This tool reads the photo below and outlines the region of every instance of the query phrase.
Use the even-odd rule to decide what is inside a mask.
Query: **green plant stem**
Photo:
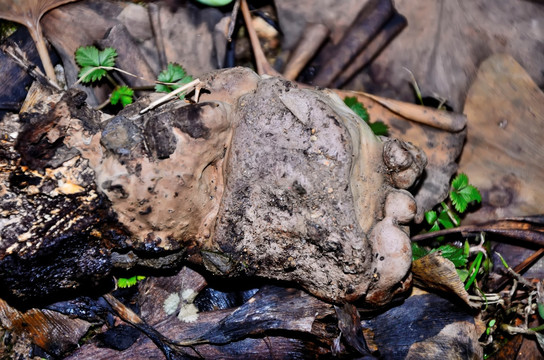
[[[115,88],[119,86],[119,85],[112,76],[108,73],[106,73],[106,77],[114,87]]]
[[[527,329],[530,331],[539,332],[544,331],[544,324],[540,325],[536,327]]]
[[[447,204],[443,201],[442,200],[441,205],[444,211],[446,211],[447,214],[450,219],[451,220],[455,227],[457,227],[460,225],[458,221],[456,219],[453,212],[452,211]]]
[[[109,96],[107,100],[105,100],[105,101],[94,108],[96,110],[100,110],[104,108],[105,107],[110,104],[110,98]]]
[[[466,284],[465,285],[465,290],[468,290],[475,280],[477,275],[480,268],[483,257],[483,253],[481,251],[476,257],[476,258],[469,268],[469,272],[470,276]]]

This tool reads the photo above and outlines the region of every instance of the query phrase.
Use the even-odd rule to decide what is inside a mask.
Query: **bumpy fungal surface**
[[[373,304],[385,303],[408,282],[411,259],[410,241],[405,229],[399,226],[410,221],[416,210],[415,202],[408,192],[393,191],[393,179],[410,177],[412,173],[421,172],[425,163],[425,156],[413,146],[396,141],[393,145],[374,136],[369,127],[347,108],[339,98],[330,92],[293,88],[291,83],[274,78],[260,80],[255,91],[240,97],[235,104],[235,126],[225,171],[228,175],[214,236],[218,254],[230,254],[231,263],[210,253],[205,256],[208,266],[219,273],[246,274],[297,282],[315,295],[333,302],[351,301],[364,297]],[[394,157],[384,153],[384,145],[395,150]],[[384,209],[386,198],[392,203]],[[404,180],[403,187],[411,186]]]
[[[31,202],[42,197],[82,201],[71,212],[79,216],[53,232],[40,224],[45,215],[29,206],[23,216],[3,207],[0,222],[9,227],[11,240],[0,242],[0,270],[9,273],[10,255],[24,260],[25,254],[33,254],[27,264],[42,256],[43,233],[52,234],[48,242],[63,238],[59,231],[85,237],[86,254],[98,253],[105,275],[113,265],[127,268],[137,265],[161,267],[176,263],[177,254],[186,254],[189,260],[204,264],[210,271],[223,276],[254,276],[295,282],[320,298],[335,302],[362,300],[381,306],[410,284],[411,253],[406,224],[412,220],[417,206],[407,190],[423,171],[427,159],[419,149],[402,141],[376,137],[367,125],[345,106],[337,96],[325,90],[298,89],[293,83],[276,78],[261,78],[248,69],[236,68],[212,73],[202,77],[205,90],[197,103],[175,101],[142,115],[138,112],[149,104],[150,99],[142,99],[113,117],[89,110],[74,91],[65,95],[51,110],[18,132],[33,136],[18,140],[18,151],[11,147],[10,172],[36,176],[36,183],[15,183],[12,176],[5,173],[2,204]],[[89,273],[79,269],[80,277],[69,277],[75,285]],[[16,290],[30,285],[10,282],[9,286]],[[43,205],[49,210],[56,202]]]

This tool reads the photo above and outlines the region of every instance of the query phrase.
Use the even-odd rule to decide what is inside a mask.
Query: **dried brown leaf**
[[[469,296],[465,288],[456,271],[455,265],[450,260],[445,258],[440,255],[440,252],[434,252],[412,262],[412,271],[417,284],[424,287],[438,290],[450,293],[454,293],[468,305],[472,307],[479,306],[469,301]]]

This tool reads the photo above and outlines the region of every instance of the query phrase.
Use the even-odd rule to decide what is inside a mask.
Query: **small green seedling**
[[[115,49],[110,47],[100,51],[94,46],[88,46],[84,47],[80,47],[76,50],[75,57],[76,61],[81,68],[78,82],[86,83],[90,83],[98,81],[105,77],[110,81],[115,88],[110,96],[109,101],[113,106],[120,102],[123,107],[133,102],[134,90],[126,86],[119,86],[115,80],[107,72],[111,70],[123,71],[119,69],[115,68],[115,60],[117,53]]]
[[[122,106],[124,107],[132,103],[133,101],[134,94],[134,90],[130,88],[127,86],[117,86],[113,91],[110,97],[110,102],[113,106],[121,102]]]
[[[451,189],[449,195],[452,204],[457,212],[462,214],[466,211],[469,204],[473,202],[481,203],[481,195],[478,189],[472,185],[470,185],[466,174],[460,173],[451,181]],[[425,218],[428,224],[431,225],[429,232],[441,230],[441,228],[448,229],[456,227],[460,225],[460,216],[454,211],[444,202],[441,202],[439,211],[432,210],[425,212]]]
[[[99,81],[105,77],[114,87],[114,89],[108,101],[98,108],[105,106],[108,102],[114,105],[120,104],[124,107],[132,103],[134,98],[134,89],[127,86],[120,86],[107,71],[118,71],[130,76],[137,77],[138,76],[115,67],[115,60],[117,53],[114,48],[107,48],[101,51],[94,46],[86,46],[77,48],[75,55],[76,61],[81,68],[78,75],[79,79],[76,84],[80,82],[86,84]],[[168,93],[177,89],[193,80],[191,76],[186,73],[182,66],[173,63],[169,63],[167,68],[160,73],[156,82],[155,91]],[[182,93],[179,96],[182,100],[186,94]]]
[[[181,65],[173,63],[169,63],[166,70],[161,71],[158,77],[158,81],[159,83],[155,85],[155,91],[168,93],[173,91],[190,82],[193,81],[193,77],[187,74],[185,70]],[[186,94],[182,93],[179,96],[182,100]]]
[[[444,229],[450,229],[460,225],[460,214],[464,213],[467,209],[469,204],[473,202],[481,202],[481,195],[477,188],[470,184],[467,175],[461,173],[452,180],[449,196],[453,209],[444,201],[440,203],[437,210],[430,210],[425,213],[426,222],[432,227],[427,231],[432,232]],[[484,253],[480,251],[468,269],[466,268],[470,254],[470,244],[466,240],[463,247],[447,244],[428,250],[416,243],[412,243],[412,249],[413,259],[415,260],[429,253],[440,251],[442,256],[452,261],[456,267],[456,269],[461,281],[465,282],[465,289],[469,289],[474,282],[482,266],[488,266],[488,258],[484,259]],[[443,237],[438,237],[437,240],[443,240]]]
[[[388,133],[388,126],[384,123],[380,121],[370,122],[370,117],[366,109],[363,104],[358,101],[356,97],[344,97],[344,103],[363,120],[367,123],[372,130],[375,135],[379,136],[381,135],[386,136]]]
[[[120,288],[127,288],[133,286],[138,282],[143,280],[147,277],[143,276],[137,276],[139,275],[128,278],[119,278],[117,281],[117,286]]]
[[[481,203],[481,195],[478,189],[472,185],[469,184],[468,176],[464,173],[460,173],[451,183],[452,189],[450,192],[450,199],[456,210],[460,213],[464,213],[471,202]]]

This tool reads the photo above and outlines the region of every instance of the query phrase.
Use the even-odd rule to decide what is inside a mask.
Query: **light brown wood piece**
[[[298,75],[310,59],[314,56],[316,52],[328,36],[329,30],[325,25],[318,23],[313,23],[307,25],[297,46],[294,50],[283,72],[284,77],[289,80],[295,80]]]

